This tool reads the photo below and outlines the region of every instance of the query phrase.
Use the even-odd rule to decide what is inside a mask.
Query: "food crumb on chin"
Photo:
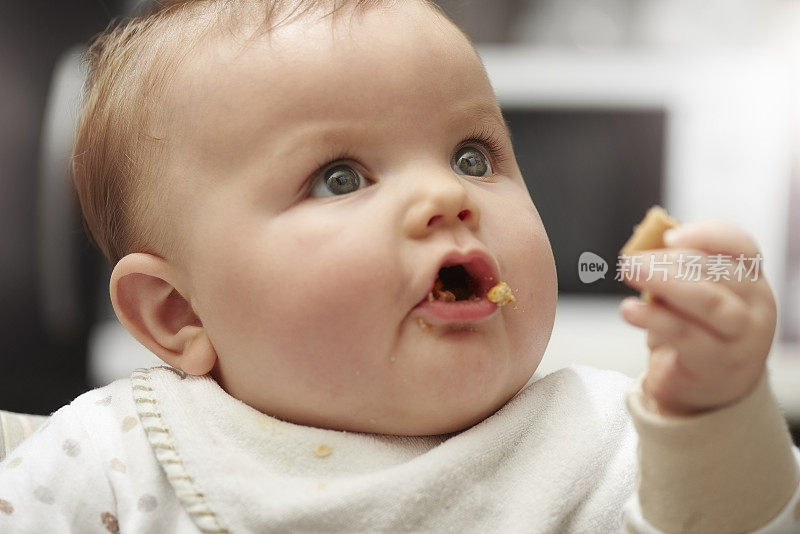
[[[504,282],[500,282],[489,290],[487,294],[488,299],[499,307],[504,306],[504,305],[515,301],[515,299],[509,286]]]
[[[429,331],[432,327],[431,325],[427,323],[420,317],[418,317],[417,320],[418,323],[423,330],[424,331]]]

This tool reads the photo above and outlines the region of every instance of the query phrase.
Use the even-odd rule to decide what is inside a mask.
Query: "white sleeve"
[[[89,436],[73,406],[65,406],[53,414],[47,422],[16,448],[0,465],[0,533],[53,533],[70,532],[93,533],[118,533],[116,500],[102,461],[94,448]]]
[[[790,500],[777,515],[765,525],[754,531],[750,531],[750,534],[797,534],[800,530],[800,486],[799,484]],[[666,534],[652,525],[643,518],[638,498],[638,494],[634,492],[633,496],[625,503],[623,532],[635,532],[639,534]],[[800,450],[795,446],[792,451],[797,465],[800,470]]]

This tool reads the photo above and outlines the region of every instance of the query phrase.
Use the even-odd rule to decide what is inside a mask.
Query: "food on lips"
[[[477,301],[481,300],[482,291],[480,282],[471,276],[462,265],[456,265],[441,268],[432,289],[426,298],[430,302],[437,301],[450,303],[464,301]],[[515,300],[510,288],[506,283],[500,282],[490,289],[485,297],[499,306],[504,305]]]
[[[498,306],[502,306],[511,302],[515,301],[515,297],[513,295],[509,286],[504,282],[500,282],[489,290],[487,294],[487,298]]]

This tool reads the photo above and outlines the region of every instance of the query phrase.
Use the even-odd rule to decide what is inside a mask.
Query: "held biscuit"
[[[654,249],[667,248],[663,240],[663,235],[666,230],[679,226],[679,222],[668,215],[667,211],[659,206],[653,206],[648,211],[642,222],[634,227],[634,231],[632,235],[621,249],[620,255],[632,255],[640,251]]]
[[[645,217],[640,224],[636,225],[632,235],[625,244],[620,251],[620,256],[631,256],[641,251],[654,249],[667,248],[663,240],[663,235],[666,230],[679,226],[679,222],[668,215],[667,211],[659,206],[653,206],[648,211]],[[647,292],[643,292],[640,297],[646,302],[650,303],[652,299],[651,295]]]

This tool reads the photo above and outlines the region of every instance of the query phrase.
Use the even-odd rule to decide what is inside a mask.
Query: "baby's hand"
[[[717,220],[679,226],[673,236],[665,233],[664,240],[670,248],[643,252],[623,271],[623,282],[640,291],[647,291],[653,297],[650,304],[632,296],[621,303],[621,315],[632,325],[647,329],[647,344],[650,350],[649,366],[642,388],[656,403],[656,409],[662,414],[685,415],[719,408],[741,399],[753,389],[763,373],[775,330],[777,313],[774,296],[758,265],[755,277],[754,258],[761,256],[753,239],[737,227]],[[700,272],[690,273],[689,261],[701,264]],[[727,257],[727,268],[720,268],[722,260],[718,253]],[[641,272],[636,272],[636,264],[643,266]],[[682,253],[683,265],[678,264]]]

